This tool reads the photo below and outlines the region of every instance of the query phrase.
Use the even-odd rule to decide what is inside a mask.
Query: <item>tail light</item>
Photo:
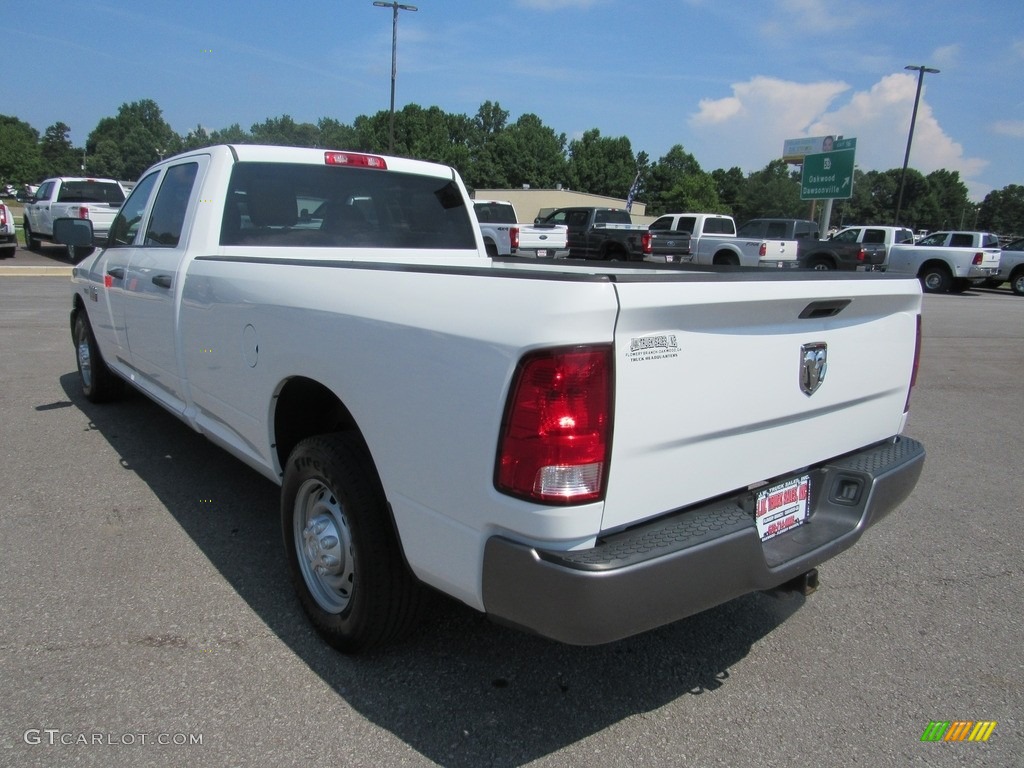
[[[641,243],[642,253],[646,255],[652,253],[652,237],[650,232],[644,232],[641,236]]]
[[[604,496],[612,423],[612,346],[603,345],[543,350],[526,355],[519,363],[513,379],[499,439],[495,484],[499,491],[529,500],[551,504],[571,504],[599,500]]]
[[[344,166],[368,168],[387,170],[387,164],[384,158],[379,156],[348,152],[327,151],[324,156],[325,164],[331,166]]]
[[[916,317],[916,334],[915,347],[911,378],[904,409],[905,414],[909,412],[911,394],[916,383],[919,368],[922,340],[922,318],[919,313]]]
[[[865,261],[867,257],[866,251],[862,248],[860,248],[857,254],[857,260],[861,262]]]
[[[980,266],[983,262],[984,254],[981,252],[977,252],[974,256],[972,262],[973,266]]]
[[[519,248],[520,240],[520,231],[518,227],[510,227],[510,246],[513,251]]]
[[[767,242],[761,242],[759,249],[759,257],[765,257],[767,254]]]
[[[78,210],[78,219],[89,219],[89,210],[87,206],[80,206]]]
[[[0,204],[0,226],[6,226],[6,207]]]

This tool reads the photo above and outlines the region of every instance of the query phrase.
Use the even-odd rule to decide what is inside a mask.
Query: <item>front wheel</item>
[[[23,221],[23,226],[27,249],[31,251],[38,251],[41,247],[41,241],[33,235],[27,216]]]
[[[809,264],[810,269],[818,271],[828,271],[834,269],[834,265],[827,259],[822,257],[818,257],[811,260]]]
[[[75,319],[73,340],[75,345],[77,364],[82,392],[88,400],[95,403],[104,402],[114,399],[122,394],[124,385],[122,380],[108,368],[100,352],[89,322],[84,310],[78,310]]]
[[[359,653],[397,639],[413,628],[419,617],[423,589],[405,565],[377,473],[360,438],[351,432],[311,437],[301,442],[289,456],[282,488],[282,525],[289,570],[303,608],[318,631],[334,648],[346,653]]]

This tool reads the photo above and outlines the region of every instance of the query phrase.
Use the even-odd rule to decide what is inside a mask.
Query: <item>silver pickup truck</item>
[[[948,291],[961,292],[972,286],[993,278],[999,273],[1001,253],[998,237],[993,233],[965,231],[943,231],[933,233],[912,245],[894,245],[889,250],[887,270],[892,273],[917,276],[926,292],[939,293]]]

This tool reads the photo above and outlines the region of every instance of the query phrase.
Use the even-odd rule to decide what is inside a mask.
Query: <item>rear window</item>
[[[493,203],[477,202],[473,204],[479,223],[517,224],[514,208],[511,204],[503,203]]]
[[[63,182],[59,190],[57,202],[74,203],[107,203],[119,205],[124,202],[125,196],[121,186],[113,182],[105,182],[93,180]]]
[[[234,165],[224,212],[220,242],[227,245],[442,249],[476,249],[475,236],[467,208],[457,184],[447,179],[368,168],[276,163],[244,162]]]
[[[713,234],[734,235],[736,231],[734,221],[728,218],[707,218],[704,223],[704,234]]]
[[[595,224],[632,224],[632,220],[628,211],[617,209],[609,209],[607,210],[599,210],[595,211],[594,220]]]

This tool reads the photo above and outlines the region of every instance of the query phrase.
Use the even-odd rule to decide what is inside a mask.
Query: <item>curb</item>
[[[73,267],[69,266],[0,266],[0,277],[16,276],[29,277],[71,277]]]

